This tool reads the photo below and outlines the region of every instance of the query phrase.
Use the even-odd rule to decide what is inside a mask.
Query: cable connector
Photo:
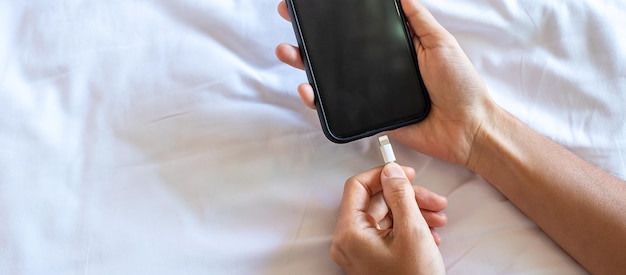
[[[382,156],[385,163],[385,164],[396,161],[396,158],[392,148],[391,144],[387,135],[385,135],[378,138],[379,143]]]

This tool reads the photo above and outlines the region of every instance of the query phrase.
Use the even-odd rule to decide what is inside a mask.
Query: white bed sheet
[[[277,0],[85,1],[0,1],[0,230],[0,274],[342,274],[327,255],[344,180],[381,162],[374,140],[366,139],[342,146],[325,140],[314,112],[303,107],[295,91],[296,84],[306,81],[305,74],[278,62],[273,55],[275,44],[295,41],[290,25],[276,15]],[[435,1],[424,1],[437,18],[456,36],[480,72],[497,102],[529,125],[589,161],[618,176],[626,179],[626,29],[626,5],[618,1],[513,1],[479,0]],[[440,246],[449,274],[500,274],[507,273],[576,274],[586,272],[490,185],[469,171],[396,146],[399,161],[418,170],[416,182],[449,197],[449,224],[439,230],[445,242]]]

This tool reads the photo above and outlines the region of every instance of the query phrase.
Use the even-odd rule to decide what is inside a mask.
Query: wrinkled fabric
[[[0,1],[0,274],[343,274],[329,257],[329,248],[344,182],[348,177],[383,163],[374,138],[343,145],[332,144],[324,138],[315,112],[302,105],[295,87],[306,80],[305,74],[276,60],[273,48],[280,42],[296,43],[291,25],[276,15],[277,0],[91,1],[29,1]],[[504,1],[488,0],[430,1],[424,1],[439,21],[454,34],[482,76],[497,103],[535,129],[590,162],[622,178],[626,178],[626,30],[626,5],[617,1]],[[486,181],[466,169],[424,156],[394,143],[399,163],[417,168],[416,183],[449,197],[448,225],[438,230],[444,240],[441,248],[449,274],[503,274],[518,273],[574,274],[586,272]]]

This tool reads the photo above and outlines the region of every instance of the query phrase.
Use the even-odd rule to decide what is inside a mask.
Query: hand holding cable
[[[349,179],[346,183],[338,220],[331,248],[331,257],[349,274],[438,274],[446,271],[436,244],[437,235],[429,228],[441,226],[446,222],[445,215],[438,213],[448,204],[445,199],[423,188],[412,186],[410,182],[416,172],[410,168],[403,168],[391,160],[395,160],[389,141],[383,139],[382,150],[385,161],[389,161],[385,166],[365,172]],[[379,211],[373,211],[374,197],[381,193],[389,211],[386,215],[382,216]],[[425,210],[429,212],[428,218],[422,214]],[[389,223],[384,223],[385,219],[390,219]],[[430,209],[424,210],[425,205]]]

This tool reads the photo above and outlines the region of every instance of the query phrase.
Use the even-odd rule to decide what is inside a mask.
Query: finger
[[[303,83],[298,86],[297,90],[300,97],[304,105],[312,109],[316,109],[315,102],[315,97],[313,89],[308,83]]]
[[[382,192],[379,192],[371,197],[370,199],[370,203],[368,208],[367,213],[372,216],[377,223],[378,223],[386,217],[389,212],[389,210],[384,200]]]
[[[275,54],[279,60],[289,65],[298,69],[304,70],[304,66],[298,47],[286,43],[282,43],[277,46],[275,50]]]
[[[394,220],[394,232],[397,231],[402,235],[402,233],[409,234],[413,234],[412,230],[418,229],[426,226],[415,198],[415,192],[406,175],[399,165],[395,163],[390,163],[385,165],[381,174],[381,182],[385,199],[392,213]],[[417,224],[417,228],[403,225],[410,225]]]
[[[431,228],[431,233],[435,242],[436,245],[440,245],[442,241],[441,237],[440,236],[437,231],[433,228]]]
[[[434,47],[440,40],[438,39],[432,40],[428,38],[434,37],[439,38],[447,34],[447,32],[420,1],[416,0],[403,0],[401,4],[406,17],[409,22],[410,26],[413,30],[418,38],[421,44],[426,47]]]
[[[379,166],[354,176],[347,180],[350,181],[357,181],[366,186],[371,192],[370,197],[379,192],[382,191],[381,178],[381,174],[384,166]],[[413,177],[415,176],[415,170],[410,167],[400,166],[405,175]]]
[[[440,227],[444,226],[447,222],[448,221],[447,217],[444,213],[438,212],[434,212],[423,210],[421,212],[425,220],[429,227],[433,228]]]
[[[339,212],[339,222],[345,222],[351,224],[359,221],[357,220],[363,218],[354,214],[356,213],[367,213],[370,206],[371,200],[370,198],[382,190],[381,179],[381,175],[382,167],[377,167],[357,175],[347,180],[345,186]],[[414,174],[414,170],[404,166],[402,170],[409,174]],[[412,197],[413,202],[415,205],[415,199],[413,194]],[[414,192],[410,189],[412,194]]]
[[[290,18],[287,6],[285,1],[281,1],[278,6],[278,12],[281,17],[288,21],[291,21]]]
[[[386,216],[381,220],[378,223],[378,229],[381,230],[388,230],[392,228],[393,226],[393,217],[391,212],[388,212]]]
[[[391,227],[392,223],[391,217],[390,213],[389,208],[384,200],[383,193],[379,192],[370,197],[370,202],[367,213],[372,216],[374,220],[378,223],[380,227],[379,229],[387,229]],[[415,176],[415,170],[410,167],[402,167],[409,180],[412,180]],[[426,210],[424,211],[430,213],[431,211]],[[433,224],[437,224],[436,222]]]
[[[393,222],[392,213],[388,211],[386,204],[384,206],[373,211],[371,206],[368,212],[372,217],[372,218],[378,226],[378,230],[385,230],[390,228],[393,226]],[[434,228],[441,227],[446,225],[448,220],[446,215],[444,213],[422,210],[421,212],[427,224],[430,228]],[[371,203],[374,201],[372,199]]]
[[[448,203],[447,198],[439,195],[431,191],[426,188],[419,186],[415,185],[413,186],[415,193],[415,198],[419,205],[421,209],[423,209],[435,212],[443,211],[447,207]]]
[[[379,192],[380,188],[380,181],[379,177],[380,171],[378,167],[352,177],[347,180],[344,186],[343,196],[339,211],[338,223],[337,228],[351,229],[356,225],[360,227],[377,226],[374,224],[369,226],[369,222],[364,217],[372,217],[367,213],[370,203],[370,197]]]
[[[416,175],[416,172],[414,168],[410,167],[402,166],[403,170],[411,183],[414,179]]]

